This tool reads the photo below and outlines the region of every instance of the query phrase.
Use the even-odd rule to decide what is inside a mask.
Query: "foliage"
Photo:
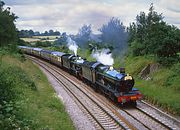
[[[43,42],[39,41],[37,41],[34,46],[37,47],[47,47],[51,46],[51,42],[47,41]]]
[[[17,35],[16,28],[14,23],[17,18],[18,17],[14,15],[16,14],[10,12],[10,8],[8,6],[5,10],[4,7],[5,3],[4,2],[0,0],[0,47],[9,45],[16,43],[17,39]]]
[[[87,42],[90,41],[91,38],[90,37],[92,32],[91,25],[83,25],[79,30],[79,31],[76,37],[74,39],[73,37],[71,38],[77,42],[75,43],[79,43],[77,44],[82,48],[87,48]]]
[[[70,51],[66,45],[61,45],[63,46],[56,46],[44,47],[49,50],[58,51],[66,53],[70,53]]]
[[[168,65],[168,64],[175,63],[179,60],[178,53],[179,51],[180,53],[180,30],[177,28],[173,26],[169,25],[163,21],[163,17],[162,14],[158,14],[154,9],[154,7],[152,3],[149,10],[149,12],[147,15],[143,12],[141,12],[139,16],[138,14],[136,18],[136,23],[134,22],[130,25],[129,30],[128,28],[129,34],[130,52],[135,56],[150,54],[151,54],[155,55],[160,63]]]
[[[29,46],[29,43],[24,41],[25,40],[19,39],[18,40],[18,45],[23,46]]]
[[[0,128],[5,129],[3,130],[9,129],[13,129],[24,128],[24,129],[31,126],[32,125],[30,121],[24,117],[21,117],[21,115],[22,109],[20,108],[21,104],[18,100],[22,95],[23,97],[23,88],[25,87],[29,88],[33,90],[36,90],[36,87],[34,83],[21,68],[13,66],[11,66],[2,63],[0,67],[1,68],[0,71],[0,95],[1,95],[0,100],[0,120],[1,120],[0,124]]]

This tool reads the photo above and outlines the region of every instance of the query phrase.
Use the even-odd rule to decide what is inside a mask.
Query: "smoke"
[[[101,63],[105,65],[111,65],[111,67],[114,63],[114,59],[112,57],[112,52],[111,54],[109,49],[103,49],[101,50],[93,50],[92,54],[91,54],[93,58],[94,58]]]
[[[68,44],[67,45],[69,49],[70,50],[74,52],[74,53],[76,57],[77,53],[78,46],[75,41],[70,38],[70,37],[67,38],[67,42]]]

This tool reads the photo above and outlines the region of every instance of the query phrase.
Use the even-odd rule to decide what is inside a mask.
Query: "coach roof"
[[[47,50],[43,50],[42,48],[41,53],[46,53],[50,54],[54,51]]]
[[[41,48],[33,48],[33,50],[38,51],[44,50]]]
[[[58,56],[62,56],[66,54],[66,53],[55,51],[51,52],[52,55]]]

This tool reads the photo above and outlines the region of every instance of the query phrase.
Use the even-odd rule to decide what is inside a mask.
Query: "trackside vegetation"
[[[132,74],[135,79],[135,87],[139,89],[143,94],[145,99],[161,108],[165,109],[169,112],[180,116],[180,90],[180,74],[179,76],[180,70],[180,63],[177,63],[168,68],[163,66],[160,67],[157,71],[150,74],[149,77],[152,79],[148,80],[145,80],[141,79],[139,74],[142,69],[149,64],[153,63],[157,63],[155,59],[153,57],[149,56],[145,56],[131,57],[130,56],[125,59],[126,72]]]
[[[66,129],[71,130],[75,129],[73,125],[71,120],[66,112],[62,102],[58,98],[55,92],[50,84],[49,84],[47,79],[40,69],[30,61],[25,59],[22,55],[16,54],[10,54],[1,50],[0,53],[0,84],[0,129],[6,130],[15,129],[54,129],[52,130],[59,129]]]

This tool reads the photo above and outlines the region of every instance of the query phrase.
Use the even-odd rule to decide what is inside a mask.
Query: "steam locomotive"
[[[128,74],[126,74],[124,68],[120,69],[120,73],[111,66],[101,64],[103,63],[95,62],[91,62],[84,59],[79,56],[76,56],[72,54],[69,54],[61,52],[46,50],[39,48],[35,48],[24,46],[19,46],[20,51],[27,54],[41,58],[51,63],[56,65],[61,68],[66,70],[70,73],[74,75],[94,88],[95,91],[98,91],[110,98],[113,101],[119,104],[129,103],[135,105],[137,100],[141,100],[142,99],[142,95],[138,89],[134,88],[133,89],[134,84],[134,80],[132,76]]]

